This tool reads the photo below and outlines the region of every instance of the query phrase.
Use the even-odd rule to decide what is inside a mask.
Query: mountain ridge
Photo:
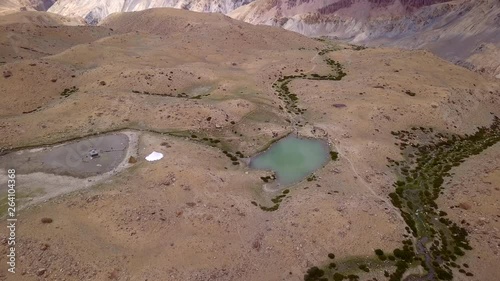
[[[218,12],[226,14],[236,8],[252,1],[250,0],[153,0],[149,1],[133,0],[120,0],[116,1],[100,0],[83,0],[78,2],[71,0],[59,0],[47,11],[60,14],[67,16],[79,16],[85,19],[88,24],[96,24],[112,13],[121,12],[128,12],[137,11],[154,8],[167,7],[182,9],[200,12]]]
[[[82,18],[87,24],[96,25],[111,14],[124,12],[137,11],[158,7],[169,7],[194,11],[223,13],[235,19],[254,24],[276,26],[311,37],[326,37],[345,40],[349,43],[376,47],[383,46],[410,49],[427,49],[443,58],[474,71],[500,78],[500,60],[497,59],[500,54],[500,2],[493,0],[339,0],[326,1],[308,0],[122,0],[115,1],[103,0],[84,0],[80,1],[68,0],[5,0],[2,11],[10,9],[18,9],[36,10],[48,7],[48,12],[74,18]]]
[[[316,1],[308,1],[292,2],[299,5],[290,5],[291,2],[276,0],[258,0],[229,13],[231,17],[255,24],[261,24],[279,26],[309,36],[323,36],[346,40],[351,43],[372,46],[387,46],[411,49],[427,49],[446,59],[476,71],[486,73],[500,78],[500,61],[491,59],[500,51],[500,4],[493,0],[470,1],[466,0],[424,0],[420,1],[400,0],[342,0],[325,6]],[[486,44],[491,52],[482,62],[477,55],[483,53]]]

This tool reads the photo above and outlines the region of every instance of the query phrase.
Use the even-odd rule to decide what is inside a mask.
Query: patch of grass
[[[271,199],[271,202],[275,204],[270,207],[267,207],[259,204],[258,206],[264,211],[274,211],[278,210],[280,205],[284,199],[288,196],[290,190],[286,189],[284,190],[283,190],[281,194],[276,195],[275,197]]]
[[[403,92],[408,95],[414,97],[412,96],[417,96],[415,95],[417,94],[409,90],[407,90]]]
[[[72,88],[65,88],[61,94],[60,94],[61,96],[66,98],[67,97],[68,97],[74,93],[75,93],[80,89],[75,86],[70,87]]]
[[[367,49],[367,48],[366,46],[358,45],[352,45],[352,49],[356,51],[359,51]]]
[[[339,156],[338,152],[332,151],[330,151],[331,160],[334,161],[338,160],[338,154]]]
[[[285,102],[285,108],[281,107],[283,111],[289,113],[293,113],[297,115],[305,113],[306,109],[300,108],[297,105],[298,100],[298,96],[290,91],[289,83],[295,79],[320,80],[332,80],[337,81],[342,79],[346,74],[341,64],[329,58],[324,58],[324,60],[332,69],[334,73],[326,75],[322,75],[315,73],[307,75],[305,74],[284,76],[280,78],[272,85],[275,90],[275,94],[283,101]],[[335,48],[330,47],[322,50],[318,53],[321,57],[328,53],[335,50]]]
[[[306,180],[309,182],[318,180],[317,179],[317,178],[315,174],[310,175]]]
[[[197,95],[195,96],[189,98],[191,99],[200,99],[204,96],[202,95]]]
[[[262,206],[260,205],[261,210],[269,212],[275,211],[279,209],[279,204],[276,204],[270,207]]]
[[[411,275],[416,278],[430,278],[429,272],[434,272],[437,279],[442,280],[450,280],[454,277],[451,268],[460,268],[455,261],[467,251],[472,249],[469,243],[467,230],[449,219],[446,212],[439,210],[436,201],[443,190],[446,178],[451,176],[450,170],[454,167],[459,165],[469,157],[478,154],[500,141],[500,119],[495,116],[490,127],[479,127],[473,135],[459,135],[436,133],[432,128],[414,127],[409,131],[404,130],[390,133],[397,139],[403,155],[411,154],[415,157],[408,157],[402,161],[396,161],[389,159],[390,167],[394,167],[400,179],[392,185],[395,189],[389,196],[393,205],[399,209],[403,218],[407,225],[405,229],[410,235],[405,234],[405,238],[411,235],[420,245],[417,249],[426,248],[417,252],[413,240],[409,238],[402,241],[402,246],[393,250],[391,254],[386,255],[381,249],[376,249],[375,254],[382,266],[397,267],[391,272],[385,269],[384,276],[391,281],[402,280],[410,267],[420,265],[428,272],[421,275],[415,273]],[[343,280],[347,276],[339,272],[329,272],[328,277],[334,280]],[[352,268],[344,262],[337,262],[337,268]],[[363,263],[358,263],[361,270],[369,272],[369,268]],[[463,274],[473,275],[473,273],[460,269]]]
[[[341,281],[345,279],[346,277],[347,279],[347,277],[340,273],[337,272],[333,274],[333,280],[336,281]]]
[[[308,269],[306,274],[304,277],[304,281],[312,281],[323,280],[326,278],[322,278],[325,274],[325,272],[317,267],[312,267]],[[328,280],[327,277],[326,280]]]
[[[359,269],[360,269],[365,272],[370,272],[370,270],[367,265],[363,264],[361,264],[360,266],[359,264]]]
[[[275,175],[274,174],[270,176],[259,177],[263,180],[263,182],[267,183],[271,181],[276,179]]]

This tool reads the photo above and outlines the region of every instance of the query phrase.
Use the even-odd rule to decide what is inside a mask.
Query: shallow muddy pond
[[[250,162],[250,167],[255,169],[266,170],[271,170],[275,172],[278,183],[282,185],[289,185],[301,181],[312,173],[325,165],[330,160],[329,147],[326,141],[318,139],[301,138],[294,135],[290,135],[280,140],[274,144],[267,150],[253,157]]]
[[[10,167],[16,167],[24,173],[32,173],[39,172],[83,178],[99,175],[113,170],[123,161],[129,148],[129,138],[126,134],[118,133],[114,133],[86,138],[66,143],[48,147],[42,147],[35,149],[29,149],[13,152],[0,157],[0,169],[7,169]]]

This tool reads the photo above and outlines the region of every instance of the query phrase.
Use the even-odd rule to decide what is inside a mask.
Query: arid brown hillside
[[[0,183],[7,183],[7,169],[16,168],[17,190],[17,260],[15,276],[0,266],[0,280],[160,280],[211,281],[302,280],[311,275],[334,280],[340,273],[356,275],[362,280],[387,280],[385,274],[396,274],[396,264],[409,265],[395,249],[403,248],[405,253],[418,251],[413,245],[424,237],[410,228],[415,213],[401,213],[411,204],[393,201],[398,188],[414,180],[402,176],[407,164],[424,166],[415,177],[426,186],[435,186],[436,199],[419,190],[432,203],[415,201],[411,207],[438,206],[442,230],[459,229],[471,248],[455,258],[457,267],[444,263],[429,264],[460,280],[496,280],[499,262],[500,145],[495,116],[500,116],[500,85],[498,80],[467,70],[422,50],[415,51],[390,48],[365,48],[331,40],[310,38],[276,27],[250,25],[219,14],[205,14],[173,9],[155,9],[113,15],[96,27],[63,25],[48,14],[14,14],[1,25],[0,95],[5,99],[0,105]],[[284,187],[275,183],[272,172],[249,168],[250,158],[290,133],[323,140],[329,145],[328,163],[299,183]],[[429,272],[415,259],[403,274],[421,276]],[[0,232],[1,250],[0,263],[7,264],[7,232]],[[6,218],[7,184],[0,185],[1,217]],[[434,230],[434,220],[422,215],[422,225]],[[145,159],[154,151],[165,157],[152,163]],[[384,262],[376,255],[376,248],[388,254]],[[422,158],[414,151],[422,146]],[[434,252],[449,254],[445,251],[432,247]],[[99,158],[90,148],[99,148]]]

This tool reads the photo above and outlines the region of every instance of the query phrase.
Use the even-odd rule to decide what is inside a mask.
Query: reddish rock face
[[[439,3],[448,2],[452,0],[361,0],[361,1],[365,1],[371,3],[373,8],[377,7],[377,8],[389,6],[393,4],[397,1],[401,2],[401,3],[408,11],[415,8],[419,8]],[[330,14],[334,13],[339,10],[350,7],[356,2],[360,1],[360,0],[341,0],[334,3],[328,5],[318,10],[318,13],[323,14]],[[295,2],[299,0],[293,0],[288,2]],[[305,1],[310,2],[305,0]]]
[[[333,3],[322,8],[317,11],[321,14],[331,14],[341,9],[350,7],[354,2],[354,0],[340,0],[340,1]]]
[[[58,0],[33,0],[29,1],[31,8],[32,6],[35,10],[42,11],[46,11]]]
[[[428,6],[439,3],[449,2],[452,0],[400,0],[403,5],[408,8],[418,8],[426,6]]]

